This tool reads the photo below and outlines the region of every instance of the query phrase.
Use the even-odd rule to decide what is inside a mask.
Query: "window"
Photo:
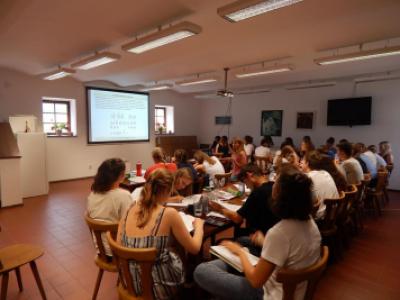
[[[155,108],[154,116],[155,132],[159,134],[173,134],[174,132],[174,110],[173,106],[170,106],[156,105]]]
[[[43,123],[43,131],[49,136],[71,136],[76,135],[76,119],[71,117],[73,116],[72,111],[75,111],[75,100],[64,99],[56,98],[43,98],[42,101]]]

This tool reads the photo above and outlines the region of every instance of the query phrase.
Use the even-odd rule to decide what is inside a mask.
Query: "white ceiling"
[[[216,9],[234,0],[118,0],[114,1],[82,0],[57,1],[53,0],[0,0],[0,66],[18,70],[35,76],[55,69],[59,65],[66,66],[90,55],[96,50],[108,50],[122,55],[121,61],[86,71],[78,71],[74,77],[82,81],[106,80],[121,86],[128,86],[156,81],[166,82],[198,73],[217,71],[222,76],[223,67],[233,67],[285,57],[281,62],[295,65],[294,72],[270,75],[251,79],[232,79],[229,84],[231,88],[247,88],[253,86],[266,86],[294,82],[388,71],[400,68],[400,56],[322,67],[313,63],[314,58],[333,54],[333,51],[320,51],[365,43],[365,48],[383,46],[389,39],[389,44],[398,43],[400,35],[400,0],[305,0],[298,4],[237,23],[230,23],[218,16]],[[145,32],[159,25],[177,20],[186,20],[200,25],[203,30],[199,35],[138,55],[121,51],[119,46],[132,40],[135,34]],[[188,87],[174,87],[181,92],[194,92],[210,90],[222,87],[222,82]],[[382,41],[376,44],[368,44],[375,41]]]

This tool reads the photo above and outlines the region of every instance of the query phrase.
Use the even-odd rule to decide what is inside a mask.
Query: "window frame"
[[[167,108],[165,107],[159,106],[155,106],[154,111],[154,129],[156,133],[160,133],[157,126],[157,118],[161,116],[158,116],[157,114],[157,110],[162,110],[164,113],[163,117],[164,119],[164,127],[166,131],[167,125]]]
[[[61,100],[42,99],[42,124],[53,124],[53,126],[61,122],[56,122],[56,117],[57,113],[55,109],[55,105],[57,104],[61,104],[66,105],[67,109],[67,120],[66,124],[68,128],[68,132],[62,132],[61,135],[57,135],[56,131],[52,132],[45,132],[43,127],[43,130],[46,134],[47,136],[52,137],[57,136],[55,137],[64,136],[73,136],[73,134],[71,130],[71,105],[70,101],[66,100],[65,101]],[[54,105],[54,110],[53,114],[54,118],[54,123],[48,122],[44,122],[44,114],[50,114],[52,113],[44,112],[43,109],[43,104],[45,103],[49,103]],[[65,114],[63,113],[58,113],[61,114]]]

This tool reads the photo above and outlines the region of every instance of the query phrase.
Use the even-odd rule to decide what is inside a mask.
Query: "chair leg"
[[[21,275],[19,267],[18,266],[15,270],[16,275],[19,289],[21,293],[23,290],[23,286],[22,282]]]
[[[29,263],[33,274],[36,281],[38,287],[43,300],[47,300],[43,285],[42,284],[39,274],[37,266],[35,262],[36,261],[32,261]]]
[[[6,300],[7,298],[7,292],[8,286],[9,274],[8,272],[4,272],[2,276],[1,293],[0,299],[2,300]]]
[[[95,287],[92,298],[92,300],[96,300],[100,285],[104,271],[103,269],[99,268],[99,270],[96,282]]]

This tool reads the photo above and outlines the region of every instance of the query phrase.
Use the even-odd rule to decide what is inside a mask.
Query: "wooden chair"
[[[358,189],[356,185],[349,185],[344,193],[345,193],[345,207],[342,211],[341,215],[338,215],[337,221],[337,225],[339,230],[339,234],[345,246],[348,246],[352,232],[353,234],[356,230],[356,225],[353,221],[352,215],[353,215],[356,209],[356,204],[358,193]]]
[[[118,287],[119,300],[150,300],[154,298],[153,289],[152,268],[157,256],[157,248],[145,248],[139,249],[123,247],[116,242],[109,232],[107,234],[107,238],[117,264],[120,281]],[[141,267],[141,279],[142,295],[137,295],[133,285],[133,280],[129,265],[130,261],[134,261]]]
[[[9,273],[15,270],[16,275],[19,289],[22,293],[23,289],[22,279],[20,272],[20,267],[24,265],[29,263],[31,269],[43,300],[47,299],[39,274],[37,266],[35,260],[40,257],[44,254],[43,248],[34,245],[24,244],[17,244],[0,249],[0,256],[2,264],[2,268],[0,270],[0,275],[2,276],[1,293],[0,300],[7,300],[7,293],[9,277]]]
[[[228,172],[230,173],[216,174],[215,174],[214,178],[215,178],[214,182],[214,186],[218,188],[220,188],[224,186],[228,183],[230,182],[230,177],[231,179],[232,172]]]
[[[375,215],[376,216],[380,216],[381,214],[381,205],[384,201],[384,188],[386,184],[388,176],[388,172],[378,172],[377,179],[377,184],[375,188],[367,188],[365,201],[368,207],[371,208]]]
[[[94,237],[97,245],[98,252],[95,258],[95,264],[98,266],[99,270],[92,297],[93,300],[97,299],[97,296],[102,278],[104,271],[116,273],[117,269],[114,258],[107,255],[105,249],[102,238],[106,232],[111,232],[115,237],[118,230],[118,223],[108,223],[96,220],[89,217],[87,213],[85,216],[85,220],[89,228],[92,237]]]
[[[388,174],[387,178],[386,183],[383,190],[385,202],[386,204],[390,201],[388,191],[387,189],[389,184],[389,179],[393,170],[394,165],[392,164],[388,164],[386,165],[386,169],[388,173]]]
[[[328,246],[332,255],[330,256],[335,259],[340,257],[342,253],[341,242],[339,239],[337,223],[338,214],[340,216],[345,208],[345,193],[341,191],[339,198],[329,199],[324,199],[324,204],[326,205],[326,209],[324,218],[318,223],[320,231],[322,238],[323,244]]]
[[[232,165],[231,157],[223,157],[219,159],[224,168],[225,172],[227,173],[231,171]]]
[[[305,295],[303,299],[306,300],[311,300],[315,291],[318,282],[322,274],[326,268],[329,255],[329,250],[327,246],[323,246],[321,250],[321,256],[320,260],[311,266],[303,269],[298,270],[282,269],[277,272],[276,280],[283,284],[283,300],[293,300],[295,295],[296,287],[299,283],[306,281],[307,283],[307,287]]]
[[[256,156],[254,157],[255,163],[260,169],[261,169],[264,174],[268,174],[271,162],[271,158],[269,157],[264,157]]]

